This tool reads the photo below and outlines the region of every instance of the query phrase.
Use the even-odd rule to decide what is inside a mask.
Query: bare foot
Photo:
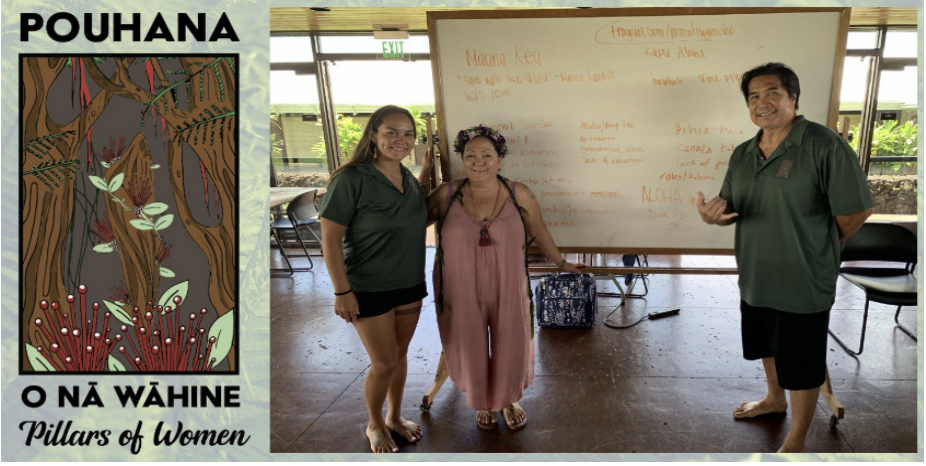
[[[738,406],[734,411],[734,417],[739,419],[746,418],[752,418],[767,414],[786,412],[788,407],[787,401],[773,402],[764,399],[760,401],[750,402],[745,402]]]
[[[479,410],[481,411],[477,411],[477,426],[481,429],[486,430],[495,429],[498,424],[498,417],[497,412],[484,410]]]
[[[778,451],[778,453],[805,453],[806,449],[803,444],[799,445],[789,445],[786,441]]]
[[[387,427],[401,436],[410,442],[417,442],[422,436],[422,428],[417,424],[401,417],[395,422],[388,420],[386,422]]]
[[[396,453],[398,449],[392,439],[388,431],[378,429],[374,431],[370,426],[366,430],[366,434],[370,441],[371,449],[373,453]]]
[[[517,402],[516,402],[503,409],[503,414],[510,430],[518,430],[522,428],[526,425],[526,414]]]

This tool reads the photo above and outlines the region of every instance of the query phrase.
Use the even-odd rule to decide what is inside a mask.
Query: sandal
[[[485,430],[491,430],[497,428],[498,424],[497,414],[493,412],[485,410],[477,411],[477,425],[480,429]],[[484,423],[479,420],[482,415],[488,416],[491,420],[493,417],[492,422]]]
[[[518,402],[516,402],[503,409],[503,414],[505,418],[507,424],[510,430],[514,431],[519,430],[525,427],[527,420],[526,415],[523,410],[520,406]],[[520,411],[523,417],[521,421],[517,423],[513,423],[513,418],[515,414]]]

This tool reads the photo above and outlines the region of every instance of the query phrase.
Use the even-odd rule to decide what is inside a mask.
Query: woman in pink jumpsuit
[[[454,148],[463,158],[466,178],[439,186],[428,199],[429,216],[439,220],[438,252],[434,269],[434,285],[437,292],[438,326],[450,378],[459,389],[467,394],[467,404],[477,412],[477,425],[487,430],[498,425],[497,411],[502,410],[509,428],[516,430],[526,426],[526,416],[518,402],[534,377],[533,325],[526,257],[526,244],[535,237],[537,246],[563,270],[576,273],[584,265],[567,262],[559,252],[542,222],[540,205],[528,187],[497,175],[507,148],[504,137],[491,128],[481,125],[459,132]]]

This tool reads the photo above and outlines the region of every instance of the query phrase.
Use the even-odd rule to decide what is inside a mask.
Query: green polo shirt
[[[378,171],[373,164],[348,167],[337,175],[328,186],[319,216],[348,227],[344,240],[345,269],[352,290],[364,292],[388,291],[412,287],[425,281],[425,237],[427,214],[425,198],[421,186],[407,168],[401,167],[405,193],[400,192],[385,175]]]
[[[802,115],[795,122],[786,138],[767,159],[763,159],[757,144],[762,130],[752,139],[738,146],[732,154],[720,194],[736,211],[735,251],[739,272],[739,283],[742,299],[752,306],[771,308],[790,313],[807,314],[825,311],[833,305],[840,260],[840,245],[835,217],[869,209],[874,205],[867,179],[852,148],[838,135],[824,126],[807,121]]]

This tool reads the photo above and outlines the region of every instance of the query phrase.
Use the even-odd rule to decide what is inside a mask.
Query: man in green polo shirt
[[[767,378],[768,393],[763,400],[741,404],[733,413],[737,419],[787,411],[788,405],[784,390],[789,390],[792,409],[791,427],[779,452],[802,452],[826,370],[826,344],[830,308],[834,302],[840,259],[840,243],[856,232],[872,212],[873,201],[866,178],[851,147],[833,131],[796,115],[800,93],[798,76],[782,63],[769,63],[745,72],[740,83],[753,123],[761,128],[755,137],[737,147],[731,157],[720,195],[707,202],[700,191],[698,209],[704,222],[723,226],[736,223],[735,246],[741,296],[741,326],[744,357],[751,360],[762,359]]]

